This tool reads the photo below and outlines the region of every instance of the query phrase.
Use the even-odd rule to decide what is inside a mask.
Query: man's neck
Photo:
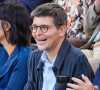
[[[47,58],[48,56],[48,60],[51,64],[52,61],[57,55],[59,51],[63,41],[62,39],[61,42],[57,44],[55,48],[52,48],[52,50],[46,50]]]

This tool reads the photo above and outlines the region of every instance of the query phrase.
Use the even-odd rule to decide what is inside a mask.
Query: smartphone
[[[68,83],[70,79],[69,77],[65,76],[57,76],[57,82],[60,83]]]

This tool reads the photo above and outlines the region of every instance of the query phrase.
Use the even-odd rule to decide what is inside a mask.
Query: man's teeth
[[[44,40],[38,40],[41,41],[46,41],[46,39],[42,39]]]

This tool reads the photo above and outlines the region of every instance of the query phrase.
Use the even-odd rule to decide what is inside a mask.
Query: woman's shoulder
[[[19,50],[17,60],[20,61],[24,61],[22,60],[27,61],[28,61],[28,58],[30,54],[32,51],[32,49],[30,47],[26,46],[18,46],[18,52]]]
[[[29,55],[32,51],[32,49],[30,47],[26,46],[19,46],[19,56],[20,54],[23,55]]]

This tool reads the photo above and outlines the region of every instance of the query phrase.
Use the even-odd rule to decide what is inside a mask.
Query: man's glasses
[[[29,26],[30,30],[34,33],[36,33],[38,28],[40,28],[40,30],[44,33],[46,33],[47,32],[49,27],[56,27],[54,26],[43,25],[41,26],[32,25],[33,26]]]

